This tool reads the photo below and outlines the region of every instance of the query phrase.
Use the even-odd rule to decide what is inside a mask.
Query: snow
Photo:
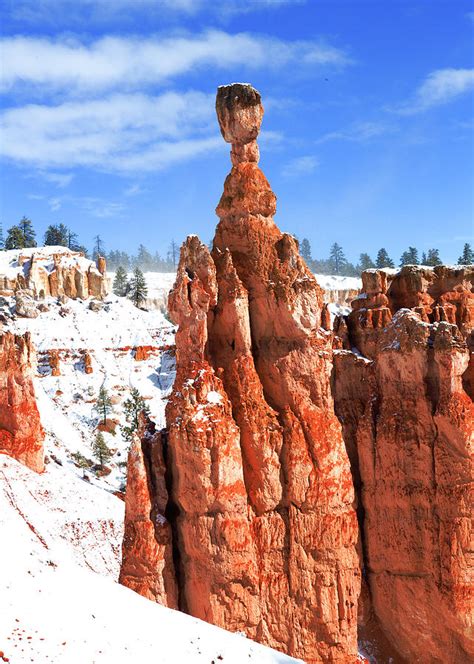
[[[240,664],[244,662],[263,664],[282,664],[298,661],[259,645],[238,634],[232,634],[182,613],[168,609],[144,598],[115,582],[109,575],[96,574],[108,561],[101,562],[100,557],[111,547],[109,531],[102,531],[97,514],[117,518],[123,508],[119,500],[82,483],[82,487],[73,482],[70,488],[58,469],[48,470],[43,476],[35,474],[8,457],[0,455],[0,531],[3,537],[0,552],[0,594],[2,607],[0,625],[0,649],[12,664],[36,663],[79,664],[185,664]],[[63,530],[72,516],[84,524],[91,518],[94,537],[85,538],[81,531],[74,538],[72,529]],[[119,540],[118,533],[114,533],[114,543]]]
[[[137,309],[128,299],[110,295],[105,301],[103,309],[96,312],[89,309],[89,301],[70,300],[63,307],[53,298],[44,299],[50,311],[40,312],[36,319],[15,318],[7,327],[17,333],[30,332],[38,357],[38,366],[34,382],[41,419],[46,432],[45,448],[48,455],[53,455],[63,463],[65,471],[81,478],[83,473],[71,460],[71,454],[78,452],[88,459],[92,459],[91,444],[96,434],[99,417],[94,407],[101,384],[105,386],[114,403],[108,419],[117,422],[114,432],[103,432],[107,445],[115,452],[110,463],[111,473],[101,478],[87,471],[91,483],[108,491],[123,489],[125,484],[125,467],[128,445],[119,428],[125,423],[123,406],[132,388],[136,388],[149,406],[157,427],[162,428],[165,423],[164,408],[174,380],[175,372],[174,355],[165,349],[174,343],[174,328],[157,309],[149,312]],[[49,350],[58,350],[61,376],[52,376],[49,364]],[[148,346],[152,349],[147,360],[135,361],[133,348],[138,345]],[[93,373],[85,374],[82,350],[90,352]],[[13,298],[8,299],[13,307]]]
[[[331,275],[315,274],[315,277],[319,285],[326,290],[360,290],[362,287],[362,280],[358,277],[352,277],[336,275]]]
[[[215,391],[211,390],[212,391],[209,391],[206,398],[209,403],[218,404],[222,402],[222,395]]]
[[[34,253],[38,266],[42,267],[49,273],[54,270],[54,255],[61,255],[61,264],[65,267],[70,267],[77,266],[81,271],[86,272],[90,269],[96,269],[95,263],[83,257],[79,252],[75,252],[66,247],[60,246],[46,246],[3,251],[0,252],[0,276],[4,276],[11,280],[16,278],[20,273],[25,275]],[[21,266],[19,262],[20,256],[28,259]]]

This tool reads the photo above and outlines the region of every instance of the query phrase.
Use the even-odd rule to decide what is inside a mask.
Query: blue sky
[[[260,139],[261,165],[279,199],[276,222],[284,230],[310,239],[314,257],[327,257],[330,245],[337,240],[353,262],[363,250],[373,254],[384,245],[396,261],[409,244],[424,250],[437,246],[445,262],[455,262],[465,241],[473,242],[473,53],[474,3],[462,0],[271,0],[206,2],[201,0],[1,0],[2,51],[1,219],[4,231],[24,215],[31,217],[41,239],[47,224],[64,222],[78,232],[81,242],[91,247],[94,234],[100,233],[108,247],[133,252],[140,241],[164,254],[171,238],[181,242],[188,233],[197,233],[205,242],[212,237],[217,219],[214,213],[230,163],[228,146],[220,136],[214,111],[216,86],[235,81],[249,81],[261,92],[266,110]]]

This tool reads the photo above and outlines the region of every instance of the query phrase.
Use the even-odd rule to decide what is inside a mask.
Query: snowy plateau
[[[6,455],[0,455],[0,660],[18,664],[26,662],[96,663],[179,663],[234,664],[245,662],[282,663],[296,660],[259,645],[239,634],[233,634],[149,601],[118,584],[124,513],[123,491],[125,487],[128,444],[120,430],[124,423],[123,404],[135,387],[146,402],[158,429],[164,426],[164,408],[174,380],[174,328],[166,316],[166,299],[175,274],[146,273],[149,292],[145,310],[137,309],[128,299],[107,295],[98,311],[90,308],[91,300],[46,298],[37,318],[13,317],[15,297],[2,297],[3,310],[11,312],[4,329],[17,333],[29,332],[38,357],[33,384],[45,434],[46,471],[39,476]],[[113,455],[107,465],[111,472],[101,478],[91,470],[78,468],[72,456],[77,452],[92,461],[91,445],[101,419],[94,408],[100,386],[105,386],[113,404],[103,436]],[[337,279],[329,277],[333,290],[357,290],[359,283],[337,283]],[[84,353],[88,352],[92,373],[85,372]],[[334,310],[344,306],[337,294],[332,298]],[[138,359],[137,348],[146,348],[143,359]],[[52,371],[51,356],[56,356],[56,372]]]

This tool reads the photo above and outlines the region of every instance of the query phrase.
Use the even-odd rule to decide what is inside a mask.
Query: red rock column
[[[32,377],[32,366],[34,352],[29,333],[22,336],[6,332],[0,334],[0,453],[5,453],[13,457],[36,472],[44,472],[44,451],[43,447],[44,435],[37,406]]]

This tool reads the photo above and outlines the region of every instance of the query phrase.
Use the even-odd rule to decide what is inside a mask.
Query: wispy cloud
[[[411,115],[426,111],[431,108],[448,103],[456,99],[474,89],[474,69],[464,69],[446,68],[431,72],[418,88],[415,93],[412,99],[402,104],[393,110],[401,115]]]
[[[124,195],[128,197],[130,197],[138,195],[144,192],[145,190],[138,184],[136,183],[131,185],[124,190]]]
[[[310,155],[306,155],[291,160],[286,164],[282,170],[282,175],[286,177],[296,177],[308,175],[314,171],[319,165],[318,159],[314,156]]]
[[[38,175],[45,180],[54,184],[60,188],[64,188],[69,185],[74,177],[74,174],[70,173],[62,173],[39,171]]]
[[[214,128],[214,96],[191,91],[183,93],[170,92],[154,97],[142,94],[114,95],[101,100],[67,102],[53,107],[33,104],[18,108],[7,109],[0,117],[3,127],[0,154],[18,163],[42,169],[85,167],[116,172],[144,172],[162,169],[174,163],[217,149],[224,149],[224,144]]]
[[[233,34],[217,30],[211,30],[197,35],[147,38],[116,37],[108,36],[87,44],[71,38],[55,39],[19,36],[4,38],[1,42],[3,69],[2,88],[5,92],[16,86],[29,86],[40,95],[49,90],[61,90],[69,94],[121,88],[131,90],[161,83],[169,79],[203,67],[211,67],[223,70],[234,70],[237,66],[252,71],[258,69],[279,70],[286,65],[297,65],[313,71],[315,66],[345,66],[351,61],[345,52],[329,44],[316,41],[285,41],[268,36],[245,33]]]
[[[340,140],[354,142],[366,142],[385,134],[396,130],[396,126],[380,122],[372,122],[371,121],[354,123],[347,128],[326,133],[316,140],[316,145],[335,140]]]
[[[48,204],[52,212],[58,211],[61,208],[62,204],[61,198],[57,197],[53,197],[48,200]]]

